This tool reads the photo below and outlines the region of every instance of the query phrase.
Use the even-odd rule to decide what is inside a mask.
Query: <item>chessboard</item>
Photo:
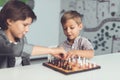
[[[101,68],[101,66],[96,64],[97,63],[93,63],[88,60],[84,58],[70,58],[69,60],[65,60],[59,59],[53,58],[55,59],[50,60],[47,62],[43,63],[43,65],[54,70],[67,75],[70,74],[76,73],[89,71],[99,69]]]

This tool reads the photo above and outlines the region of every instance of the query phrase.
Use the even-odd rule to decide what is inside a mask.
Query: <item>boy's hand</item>
[[[76,53],[76,50],[70,50],[72,51],[68,51],[66,57],[66,59],[72,58],[78,56]]]
[[[53,55],[55,57],[59,58],[64,59],[66,55],[66,50],[65,52],[64,48],[60,47],[61,48],[52,48],[53,50],[54,51],[50,54]]]

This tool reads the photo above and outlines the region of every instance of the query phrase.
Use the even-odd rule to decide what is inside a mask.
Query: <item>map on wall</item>
[[[79,12],[83,15],[83,19],[82,20],[84,27],[82,32],[81,35],[86,37],[90,40],[94,47],[95,51],[97,55],[106,54],[116,52],[120,52],[120,35],[120,0],[62,0],[61,3],[61,16],[65,11],[70,10],[75,10]]]

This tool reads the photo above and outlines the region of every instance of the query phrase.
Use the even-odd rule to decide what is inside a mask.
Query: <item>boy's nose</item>
[[[26,27],[25,30],[27,33],[29,31],[29,27]]]
[[[71,31],[68,27],[67,32],[68,33]]]

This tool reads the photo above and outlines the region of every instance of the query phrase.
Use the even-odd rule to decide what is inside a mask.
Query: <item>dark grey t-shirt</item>
[[[10,42],[6,36],[4,32],[5,31],[0,30],[0,68],[9,67],[9,66],[9,63],[11,65],[12,63],[11,64],[9,62],[9,61],[14,62],[14,59],[16,57],[22,57],[22,59],[29,58],[30,54],[31,55],[33,47],[33,45],[27,43],[27,41],[25,37],[22,39],[20,39],[15,43]],[[10,66],[11,67],[15,66],[14,65],[14,64],[11,66]],[[10,60],[12,60],[13,58],[13,61]]]

